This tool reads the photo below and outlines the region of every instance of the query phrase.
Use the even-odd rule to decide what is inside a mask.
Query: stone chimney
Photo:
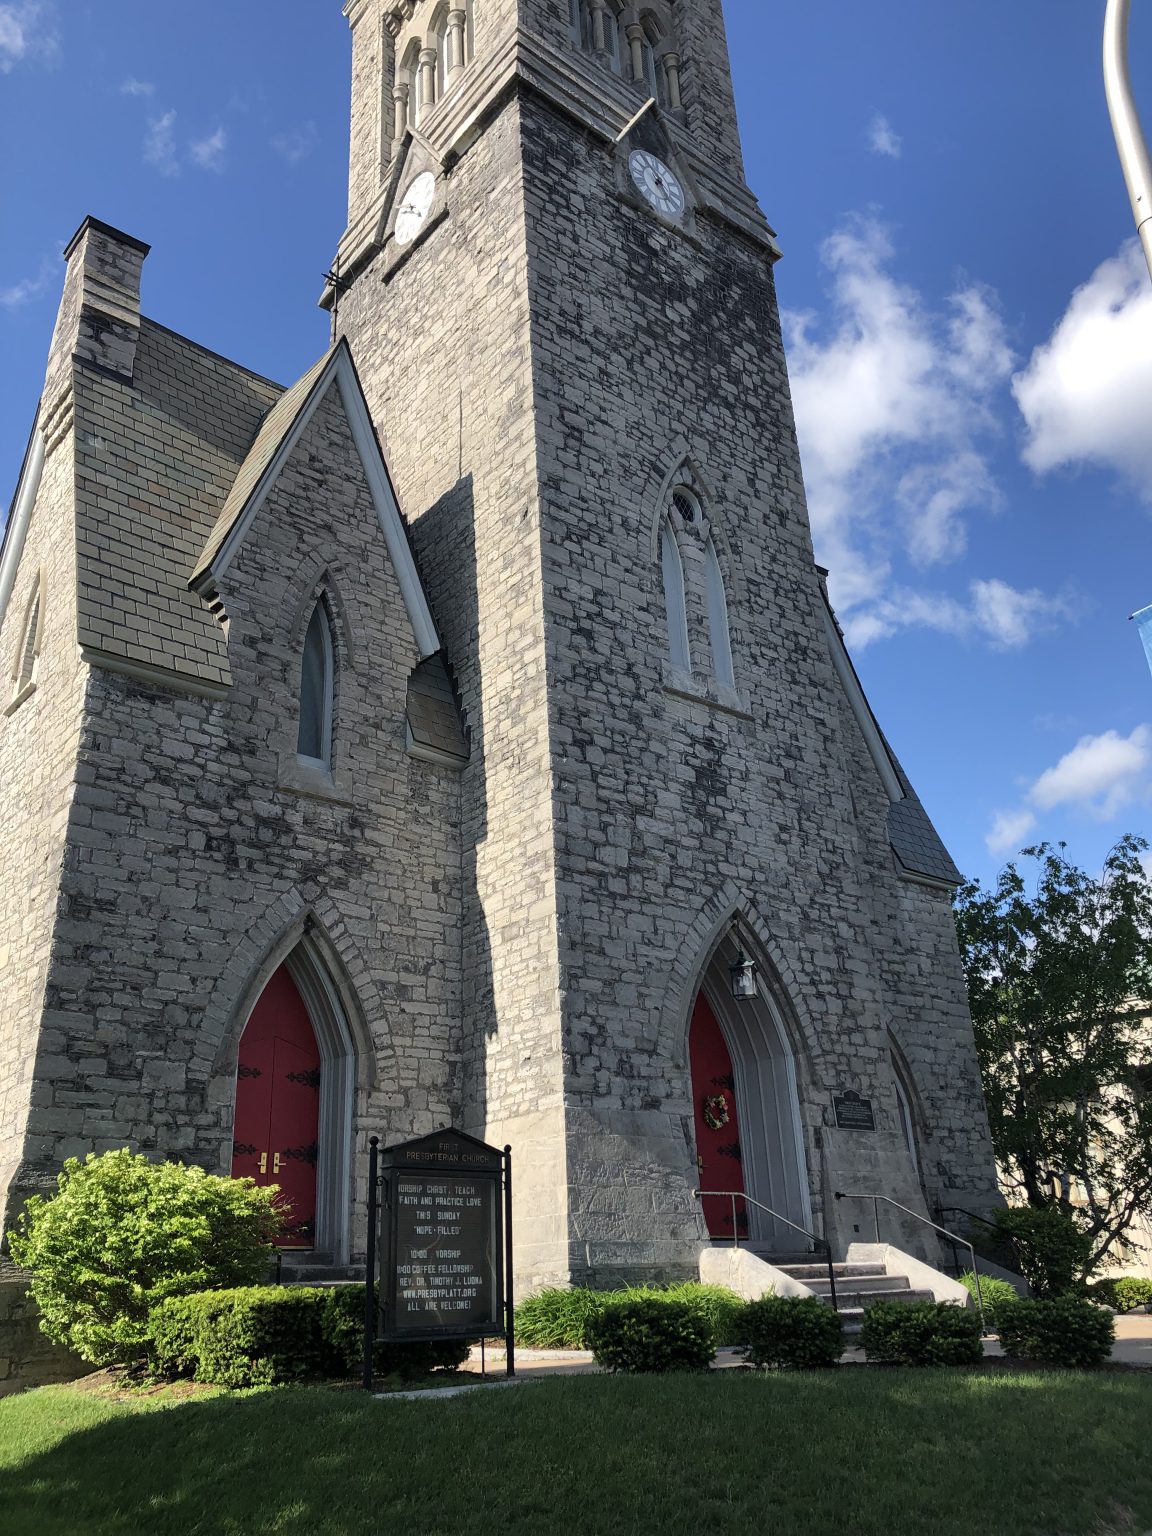
[[[71,359],[83,359],[130,381],[133,375],[140,321],[141,271],[150,246],[91,217],[86,219],[64,252],[68,266],[62,300],[50,351],[45,396],[49,402],[69,381]]]

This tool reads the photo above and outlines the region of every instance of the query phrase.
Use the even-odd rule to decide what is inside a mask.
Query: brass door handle
[[[266,1151],[260,1155],[259,1166],[259,1171],[261,1175],[265,1175],[267,1172],[268,1155]]]
[[[281,1154],[278,1152],[274,1154],[273,1163],[273,1173],[277,1175],[280,1171]]]

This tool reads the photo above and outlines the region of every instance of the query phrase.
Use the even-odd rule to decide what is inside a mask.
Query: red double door
[[[733,1192],[739,1198],[745,1191],[733,1069],[729,1048],[713,1010],[702,993],[695,1004],[690,1033],[689,1049],[694,1105],[700,1191]],[[703,1211],[710,1236],[732,1239],[736,1232],[746,1237],[748,1226],[746,1201],[727,1194],[703,1198]]]
[[[315,1233],[321,1058],[307,1009],[289,972],[282,966],[270,979],[244,1031],[239,1051],[232,1172],[235,1177],[252,1177],[259,1185],[278,1185],[288,1212],[278,1246],[289,1248],[313,1248]]]

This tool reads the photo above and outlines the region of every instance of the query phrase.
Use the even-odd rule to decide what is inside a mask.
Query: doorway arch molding
[[[754,952],[752,956],[766,980],[783,1022],[806,1092],[813,1087],[818,1034],[804,1003],[804,994],[796,973],[752,902],[733,881],[706,902],[689,928],[682,934],[671,969],[660,1021],[661,1038],[669,1055],[678,1062],[688,1060],[688,1037],[695,1001],[719,946],[735,923],[739,923]]]
[[[238,940],[201,1020],[205,1039],[216,1041],[211,1070],[213,1079],[228,1078],[230,1095],[241,1037],[255,1006],[269,979],[302,945],[329,979],[348,1029],[356,1059],[356,1087],[361,1090],[373,1090],[379,1077],[395,1077],[394,1052],[386,1029],[378,1042],[368,1024],[368,1015],[386,1021],[386,1012],[370,971],[336,907],[324,896],[310,901],[296,889],[279,898]]]
[[[665,1040],[674,1059],[684,1060],[695,1116],[700,1085],[693,1082],[689,1038],[698,997],[705,998],[721,1029],[730,1053],[746,1194],[807,1231],[813,1231],[813,1181],[818,1178],[818,1159],[813,1139],[813,1106],[819,1102],[813,1068],[813,1030],[791,967],[745,894],[731,887],[704,906],[680,951],[691,958],[675,965],[664,1017]],[[775,1222],[753,1204],[748,1210],[750,1235],[778,1251],[795,1249],[802,1240],[784,1222]],[[756,999],[736,1002],[731,995],[728,971],[740,947],[756,961],[759,981]]]
[[[377,1080],[377,1072],[394,1072],[394,1051],[387,1031],[383,1031],[383,1049],[374,1038],[363,1006],[367,1000],[378,1020],[385,1016],[373,978],[338,912],[325,897],[309,902],[296,890],[282,897],[237,945],[205,1016],[205,1038],[216,1040],[210,1092],[221,1122],[221,1171],[230,1169],[236,1094],[237,1059],[243,1034],[270,979],[282,967],[288,971],[307,1009],[321,1059],[317,1168],[316,1249],[331,1254],[338,1265],[348,1263],[353,1185],[353,1139],[359,1111]]]

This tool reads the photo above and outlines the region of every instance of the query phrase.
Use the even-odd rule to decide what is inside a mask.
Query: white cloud
[[[1013,392],[1027,425],[1024,459],[1038,474],[1068,466],[1090,464],[1114,470],[1135,485],[1145,501],[1152,502],[1152,292],[1140,245],[1132,240],[1113,258],[1103,263],[1076,293],[1048,341],[1034,351],[1027,367],[1013,379]]]
[[[175,137],[176,111],[172,110],[159,117],[150,120],[144,143],[144,161],[158,170],[161,175],[172,177],[181,174],[176,150]]]
[[[876,113],[869,126],[869,144],[872,151],[882,156],[898,159],[902,156],[903,140],[894,130],[885,115]]]
[[[42,0],[11,0],[11,3],[0,3],[0,73],[7,73],[20,63],[33,58],[48,58],[56,52],[57,40],[51,25],[51,8]]]
[[[272,148],[290,165],[297,165],[309,156],[318,142],[319,136],[316,123],[309,121],[300,128],[278,135],[271,140]]]
[[[1140,724],[1126,738],[1114,730],[1084,737],[1052,767],[1044,771],[1028,788],[1024,804],[1014,810],[997,812],[985,841],[991,853],[1007,852],[1035,827],[1038,814],[1064,808],[1103,821],[1110,821],[1131,804],[1147,801],[1152,793],[1152,727]]]
[[[921,569],[952,563],[965,553],[970,515],[999,508],[1003,497],[989,467],[988,448],[999,431],[993,400],[1008,382],[1016,364],[992,290],[966,281],[934,310],[916,290],[895,280],[890,270],[894,253],[888,233],[877,220],[856,218],[825,243],[821,254],[831,274],[831,319],[821,335],[813,314],[785,314],[792,384],[815,542],[820,560],[830,568],[833,597],[850,642],[858,647],[915,625],[1012,648],[1071,613],[1070,600],[1017,589],[998,579],[972,581],[962,597],[913,590],[892,575],[898,557]]]
[[[1035,781],[1029,793],[1031,801],[1044,811],[1065,805],[1077,806],[1101,820],[1109,820],[1132,801],[1145,795],[1149,787],[1149,770],[1152,765],[1152,729],[1141,724],[1126,739],[1113,729],[1098,736],[1086,736],[1053,767],[1047,770]]]
[[[23,279],[10,286],[0,288],[0,308],[10,311],[18,310],[36,301],[60,280],[60,259],[63,247],[59,247],[53,256],[45,257],[36,276]]]
[[[213,134],[202,140],[193,142],[189,147],[189,152],[194,163],[202,169],[220,172],[224,167],[224,157],[227,146],[227,133],[222,126],[217,128]]]
[[[896,588],[874,598],[866,605],[848,613],[842,621],[848,643],[857,650],[909,628],[923,628],[963,639],[983,640],[998,650],[1017,649],[1076,613],[1077,605],[1069,596],[1054,597],[1037,589],[1020,590],[996,578],[972,581],[963,600],[952,595]]]
[[[152,97],[155,92],[155,84],[138,80],[134,78],[128,78],[121,84],[120,91],[122,95],[130,97]]]
[[[995,854],[1018,851],[1024,841],[1036,826],[1035,814],[1025,809],[1015,811],[997,812],[990,830],[984,839],[989,852]]]

